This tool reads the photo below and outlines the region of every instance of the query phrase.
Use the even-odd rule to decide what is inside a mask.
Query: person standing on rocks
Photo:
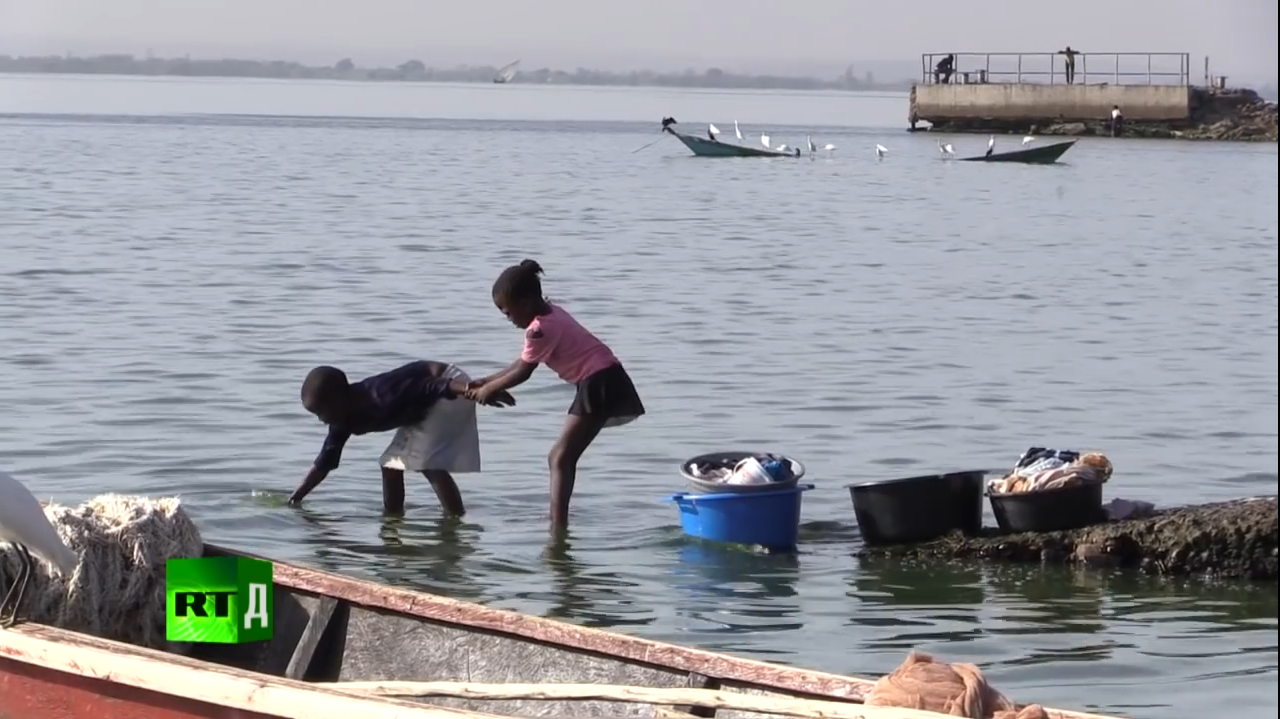
[[[1113,105],[1111,112],[1110,129],[1112,137],[1119,137],[1123,130],[1124,119],[1121,111],[1117,105]]]
[[[1058,54],[1063,54],[1065,57],[1065,71],[1067,84],[1073,84],[1075,75],[1075,57],[1078,53],[1068,45],[1064,50],[1058,51]]]

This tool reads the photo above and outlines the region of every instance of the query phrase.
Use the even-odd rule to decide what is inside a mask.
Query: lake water
[[[1278,587],[1004,565],[859,562],[847,482],[1010,464],[1030,444],[1105,451],[1118,468],[1107,494],[1176,505],[1277,491],[1277,146],[1084,139],[1055,167],[942,162],[933,136],[905,134],[906,97],[841,94],[0,76],[0,463],[44,497],[70,504],[105,491],[181,496],[209,540],[284,559],[567,621],[842,673],[881,675],[914,648],[981,665],[1001,690],[1023,701],[1144,717],[1276,716]],[[455,362],[479,376],[513,360],[522,338],[491,306],[490,285],[502,267],[533,256],[547,268],[546,289],[624,358],[650,411],[640,422],[604,433],[583,460],[568,550],[546,550],[546,457],[573,392],[545,369],[517,391],[518,408],[481,410],[485,473],[463,477],[467,519],[443,523],[425,482],[410,482],[407,518],[381,520],[377,459],[388,437],[353,438],[341,467],[296,511],[279,506],[316,454],[324,431],[297,401],[307,369],[331,362],[360,377],[421,357]],[[685,542],[666,496],[681,488],[675,465],[695,453],[747,446],[791,453],[808,465],[803,550],[794,557],[758,556]],[[820,160],[700,161],[669,137],[647,149],[664,114],[695,131],[706,121],[795,145],[808,132],[840,149]],[[952,136],[959,155],[981,154],[985,137]]]

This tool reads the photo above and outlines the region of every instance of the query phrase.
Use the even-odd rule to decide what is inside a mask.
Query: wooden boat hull
[[[128,686],[104,679],[87,677],[0,657],[0,718],[13,719],[273,719],[270,715],[245,711]]]
[[[1067,141],[1004,153],[995,153],[989,156],[984,156],[961,158],[961,161],[978,162],[1005,162],[1029,164],[1053,164],[1069,149],[1078,141],[1069,140]]]
[[[794,157],[793,154],[716,141],[683,134],[667,128],[666,131],[673,135],[693,152],[695,156],[704,157],[774,157],[783,158]]]
[[[316,682],[450,681],[501,684],[588,683],[674,689],[688,687],[775,698],[820,698],[858,705],[873,686],[872,681],[757,661],[666,644],[371,583],[277,562],[275,566],[275,637],[269,642],[241,645],[198,644],[185,656],[138,648],[38,625],[22,625],[0,633],[0,705],[4,719],[265,719],[491,719],[495,717],[632,717],[652,715],[647,705],[594,697],[573,699],[432,697],[428,699],[396,700],[353,695]],[[721,719],[755,719],[769,714],[734,709],[720,711]],[[1104,719],[1076,713],[1050,710],[1053,719]],[[237,554],[207,545],[206,556]],[[715,714],[688,706],[676,708],[685,713]]]

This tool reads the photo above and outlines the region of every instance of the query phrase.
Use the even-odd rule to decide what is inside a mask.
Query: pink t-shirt
[[[576,384],[589,376],[618,362],[617,358],[607,346],[577,322],[569,313],[555,305],[548,303],[551,310],[548,314],[536,317],[526,329],[524,346],[520,357],[523,362],[546,364],[566,382]]]

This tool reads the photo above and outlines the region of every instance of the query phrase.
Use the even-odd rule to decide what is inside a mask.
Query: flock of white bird
[[[774,146],[770,144],[771,137],[766,134],[761,134],[761,142],[766,149],[776,152],[782,153],[788,151],[788,147],[785,143]],[[811,153],[815,153],[820,149],[827,152],[835,151],[836,145],[829,143],[820,148],[814,143],[811,136],[806,135],[807,150]],[[738,123],[735,119],[734,124],[734,130],[736,138],[740,141],[745,140]],[[721,130],[713,124],[708,124],[708,130],[711,135],[716,136],[721,135]]]
[[[938,145],[939,151],[944,158],[948,158],[954,156],[954,149],[950,143],[944,143],[939,140]],[[1023,147],[1035,141],[1036,137],[1028,135],[1023,137],[1021,144]],[[994,150],[996,136],[993,135],[989,137],[988,148],[989,153]],[[881,145],[876,145],[876,153],[878,157],[883,157],[886,151]]]
[[[772,151],[782,153],[787,151],[789,146],[784,143],[773,147],[769,134],[762,134],[760,139],[763,146]],[[943,158],[949,158],[954,156],[955,152],[952,144],[939,141],[937,145]],[[889,153],[889,149],[878,143],[873,146],[877,159],[884,159]],[[819,149],[808,134],[806,136],[807,151],[811,154],[816,153]],[[744,138],[737,120],[734,120],[734,132],[737,139],[742,142]],[[713,124],[708,124],[708,130],[711,135],[719,137],[721,130]],[[1033,136],[1024,136],[1020,145],[1024,147],[1037,139]],[[828,143],[820,149],[828,153],[837,149],[836,145]],[[988,148],[989,153],[994,149],[996,138],[993,134],[989,139]]]

